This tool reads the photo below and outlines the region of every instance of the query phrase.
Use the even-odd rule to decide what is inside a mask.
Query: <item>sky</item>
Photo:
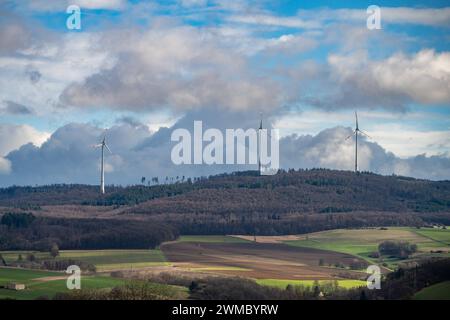
[[[201,120],[206,128],[258,128],[261,113],[265,127],[278,129],[280,133],[280,163],[283,168],[324,168],[352,170],[354,163],[354,139],[347,139],[354,127],[354,111],[358,112],[360,128],[370,136],[359,139],[359,169],[386,175],[394,174],[434,180],[450,180],[450,6],[447,1],[323,1],[182,0],[160,1],[116,0],[0,0],[0,186],[63,183],[99,184],[100,151],[93,148],[105,134],[112,153],[106,156],[106,184],[140,184],[141,177],[196,176],[256,168],[251,166],[223,165],[173,165],[170,156],[174,144],[169,137],[175,128],[192,129],[194,120]],[[81,11],[81,30],[71,30],[66,27],[68,5],[78,5]],[[369,5],[379,5],[381,28],[372,30],[367,27]]]

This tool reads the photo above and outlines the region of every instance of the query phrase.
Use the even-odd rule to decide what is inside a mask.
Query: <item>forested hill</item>
[[[429,181],[397,176],[384,176],[367,173],[356,174],[352,172],[320,169],[281,172],[273,176],[260,176],[254,171],[220,175],[174,183],[154,186],[139,185],[127,187],[107,186],[107,195],[101,196],[98,192],[98,187],[83,185],[56,185],[36,187],[12,187],[0,189],[0,206],[17,206],[22,208],[46,205],[76,204],[97,205],[139,205],[132,208],[133,213],[155,214],[168,213],[234,213],[238,214],[249,213],[269,213],[274,215],[289,213],[324,213],[362,211],[417,212],[450,212],[450,181]]]
[[[98,187],[82,185],[59,185],[35,187],[15,187],[0,189],[0,250],[38,250],[49,248],[55,242],[63,249],[83,249],[144,248],[153,247],[164,241],[171,241],[181,234],[250,234],[267,235],[298,234],[332,229],[392,226],[425,226],[431,224],[450,225],[450,181],[435,182],[402,177],[317,169],[285,172],[281,171],[275,176],[260,176],[255,172],[242,172],[155,186],[108,187],[104,196],[99,195]],[[68,204],[75,204],[78,206],[63,206]],[[93,216],[85,215],[84,210]]]

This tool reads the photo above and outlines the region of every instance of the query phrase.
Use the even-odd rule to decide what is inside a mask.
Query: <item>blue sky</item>
[[[356,108],[361,116],[361,123],[372,138],[369,142],[380,146],[387,155],[391,153],[401,162],[422,155],[442,159],[444,173],[449,167],[450,141],[450,8],[447,1],[276,1],[175,0],[171,1],[91,0],[21,1],[5,0],[0,5],[0,131],[0,170],[8,183],[32,182],[32,178],[17,170],[22,167],[9,154],[18,150],[27,143],[32,143],[39,148],[60,129],[72,123],[87,125],[100,130],[123,125],[145,126],[150,137],[161,127],[171,127],[195,115],[213,123],[217,114],[226,119],[234,119],[237,114],[240,122],[222,123],[227,126],[246,126],[262,111],[267,125],[278,128],[283,136],[315,136],[327,129],[339,127],[350,128],[353,124],[353,113]],[[65,9],[70,3],[81,7],[81,30],[67,30]],[[381,8],[381,30],[367,30],[367,7],[373,3]],[[374,161],[373,150],[367,153],[367,168],[390,174],[407,165],[392,165],[387,169]],[[347,165],[343,165],[324,155],[318,162],[328,167],[347,169]],[[119,162],[126,175],[126,154]],[[52,172],[42,181],[52,182]],[[443,174],[439,170],[432,178]],[[411,168],[404,172],[414,174]]]

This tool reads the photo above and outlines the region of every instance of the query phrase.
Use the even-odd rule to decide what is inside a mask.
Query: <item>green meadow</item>
[[[428,229],[422,228],[420,229],[416,229],[415,232],[419,234],[436,242],[440,242],[441,244],[450,246],[450,230],[448,229]]]
[[[16,291],[7,289],[0,289],[0,299],[9,299],[28,300],[45,297],[51,298],[58,293],[65,293],[69,291],[66,285],[68,275],[60,272],[52,272],[23,269],[7,268],[0,268],[0,286],[4,286],[8,283],[13,282],[25,284],[26,288],[25,290]],[[81,276],[81,289],[111,290],[112,288],[127,284],[129,280],[100,275],[93,276]],[[182,299],[187,297],[187,288],[176,286],[154,283],[148,283],[149,288],[160,296],[168,298]]]
[[[25,284],[26,288],[25,290],[17,291],[5,289],[0,289],[0,299],[10,298],[13,299],[35,299],[39,297],[46,297],[51,298],[57,293],[67,292],[66,279],[69,276],[60,272],[52,272],[10,268],[0,268],[0,286],[4,286],[8,283],[13,282]],[[126,280],[103,276],[87,276],[81,278],[81,289],[111,289],[116,286],[123,285]],[[60,278],[64,276],[64,280]]]
[[[418,292],[414,295],[413,299],[418,300],[450,300],[450,281],[446,281],[446,282],[437,283],[437,284],[427,287]]]
[[[406,241],[418,245],[418,255],[423,254],[429,254],[434,250],[450,250],[450,230],[444,229],[421,229],[402,227],[396,228],[387,228],[387,230],[377,229],[340,229],[307,234],[301,240],[285,241],[288,245],[334,251],[353,255],[361,258],[371,263],[377,263],[379,260],[369,257],[370,253],[377,251],[378,246],[381,242],[389,240],[398,241]],[[383,260],[389,267],[394,267],[400,260],[384,257]],[[450,255],[444,253],[443,256],[448,256]]]
[[[70,259],[87,262],[96,266],[98,272],[126,269],[133,269],[155,266],[169,265],[165,258],[163,253],[158,249],[153,250],[80,250],[60,251],[60,255],[56,258],[57,260]],[[9,263],[18,261],[19,254],[21,254],[24,260],[29,252],[34,254],[38,260],[49,259],[53,259],[48,252],[37,252],[16,251],[12,252],[0,252],[8,264]]]

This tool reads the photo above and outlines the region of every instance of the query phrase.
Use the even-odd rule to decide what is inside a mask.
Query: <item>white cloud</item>
[[[243,14],[238,11],[226,18],[228,22],[247,24],[262,27],[288,28],[305,29],[322,29],[329,25],[333,25],[342,23],[351,24],[359,23],[365,28],[368,15],[365,9],[331,9],[327,8],[325,9],[315,9],[299,10],[296,15],[282,16],[265,12],[260,12]],[[382,26],[385,24],[394,24],[399,25],[404,24],[421,25],[437,27],[446,27],[450,26],[450,7],[440,8],[423,8],[401,7],[381,7],[381,20]]]
[[[314,21],[305,21],[298,17],[293,17],[289,16],[285,17],[272,15],[268,14],[250,14],[246,15],[233,15],[226,19],[231,22],[238,23],[269,26],[274,27],[284,27],[291,28],[308,29],[321,27],[318,23]]]
[[[329,110],[333,110],[346,108],[359,109],[367,108],[372,109],[382,109],[397,111],[406,111],[411,104],[438,104],[445,105],[450,104],[450,52],[437,53],[433,50],[424,49],[414,54],[408,55],[401,53],[394,54],[385,59],[377,60],[370,60],[365,50],[345,55],[341,54],[330,54],[328,58],[328,65],[307,69],[303,64],[295,70],[290,70],[291,76],[296,79],[295,88],[300,88],[300,100],[305,104]]]
[[[383,90],[396,92],[404,94],[410,97],[415,101],[426,104],[441,103],[450,103],[450,52],[437,53],[433,50],[422,50],[410,57],[403,54],[397,54],[384,61],[371,63],[369,71],[377,83]]]
[[[446,152],[450,152],[450,131],[417,131],[402,125],[396,124],[392,125],[379,125],[372,129],[370,135],[383,147],[401,157],[405,158],[420,154],[426,154],[427,156],[440,155]]]
[[[127,0],[71,0],[67,2],[80,6],[81,8],[94,9],[100,9],[119,10],[123,9],[126,6]]]
[[[420,122],[436,122],[441,120],[438,115],[431,115],[425,112],[394,113],[369,110],[358,112],[360,128],[370,135],[369,141],[377,143],[389,152],[393,152],[397,156],[403,158],[413,157],[419,154],[426,154],[427,156],[440,155],[450,152],[450,131],[445,129],[439,130],[425,129]],[[298,134],[302,135],[311,134],[317,134],[326,128],[344,125],[347,127],[354,128],[354,116],[352,112],[345,110],[334,111],[312,110],[302,112],[289,113],[276,117],[273,126],[276,128],[281,128],[280,132],[282,136],[287,136],[293,134]]]
[[[22,125],[0,124],[0,156],[6,156],[10,152],[17,149],[23,145],[28,143],[32,143],[37,146],[41,146],[43,142],[47,140],[50,134],[46,132],[41,132],[28,125]]]
[[[384,24],[402,24],[421,25],[439,27],[446,27],[450,26],[450,7],[438,8],[425,8],[403,7],[380,7],[381,19],[382,28]],[[331,9],[327,8],[325,9],[299,10],[297,14],[298,17],[307,21],[313,20],[323,25],[328,24],[345,22],[343,23],[361,23],[364,27],[368,15],[365,8],[363,9],[349,9],[345,8],[341,9]]]
[[[21,10],[28,9],[33,11],[44,12],[65,12],[66,8],[70,5],[77,5],[83,8],[91,10],[94,9],[117,10],[123,10],[127,4],[127,0],[55,0],[51,1],[45,0],[20,0],[17,4]]]
[[[2,157],[0,157],[0,175],[3,174],[9,174],[11,171],[11,164],[9,160]]]
[[[298,135],[287,136],[280,141],[280,158],[282,167],[286,168],[313,168],[322,167],[334,169],[353,170],[355,158],[355,145],[352,139],[345,140],[346,137],[352,133],[350,128],[336,127],[335,128],[327,129],[314,136],[308,135],[296,136]],[[438,180],[450,179],[450,157],[445,155],[435,156],[416,155],[401,159],[392,153],[387,151],[378,144],[370,141],[366,137],[361,137],[358,141],[358,169],[386,175],[395,174],[427,179]]]

